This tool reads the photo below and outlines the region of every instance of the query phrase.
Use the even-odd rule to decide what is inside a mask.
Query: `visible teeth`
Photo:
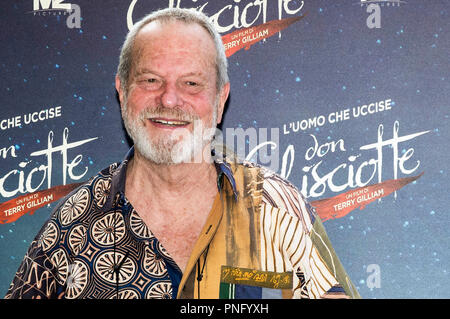
[[[184,125],[188,123],[189,122],[179,121],[168,121],[156,119],[152,119],[152,121],[158,123],[166,125],[174,125],[172,126],[180,125]]]

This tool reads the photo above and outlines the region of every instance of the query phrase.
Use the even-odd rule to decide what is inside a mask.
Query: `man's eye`
[[[155,83],[158,81],[154,78],[150,78],[146,80],[148,83]]]
[[[198,86],[198,83],[193,81],[188,81],[185,83],[189,86]]]

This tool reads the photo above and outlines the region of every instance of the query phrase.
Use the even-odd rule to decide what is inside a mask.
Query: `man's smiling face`
[[[215,128],[220,121],[222,116],[223,108],[228,92],[224,95],[222,91],[216,88],[217,71],[215,63],[215,49],[213,40],[207,31],[197,24],[178,21],[169,21],[165,22],[153,21],[142,28],[136,37],[133,49],[133,62],[128,82],[124,86],[128,89],[124,93],[117,78],[116,81],[123,110],[122,112],[126,129],[135,143],[135,147],[143,156],[152,161],[161,164],[165,163],[169,164],[189,160],[181,158],[175,160],[172,156],[183,148],[186,156],[192,156],[192,143],[180,132],[194,132],[194,123],[201,124],[204,129]],[[176,143],[178,147],[175,153],[173,149]]]

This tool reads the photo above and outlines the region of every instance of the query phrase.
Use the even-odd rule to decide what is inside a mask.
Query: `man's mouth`
[[[149,120],[154,123],[158,125],[161,125],[171,127],[180,127],[188,125],[191,122],[179,120],[173,120],[171,119],[169,120],[157,118],[150,118]]]

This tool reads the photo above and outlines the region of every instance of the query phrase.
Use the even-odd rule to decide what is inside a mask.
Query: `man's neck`
[[[183,272],[188,261],[190,254],[218,194],[216,169],[214,163],[205,161],[200,163],[190,163],[170,165],[160,165],[147,161],[135,151],[135,155],[130,161],[127,168],[125,191],[126,196],[152,233],[168,252]]]
[[[126,182],[126,191],[127,197],[136,197],[129,194],[132,193],[142,196],[151,195],[153,199],[162,200],[169,204],[172,201],[178,201],[182,198],[193,195],[197,192],[206,194],[217,190],[216,181],[217,175],[214,163],[210,159],[197,163],[165,164],[157,164],[146,159],[136,150],[135,154],[128,164]]]

